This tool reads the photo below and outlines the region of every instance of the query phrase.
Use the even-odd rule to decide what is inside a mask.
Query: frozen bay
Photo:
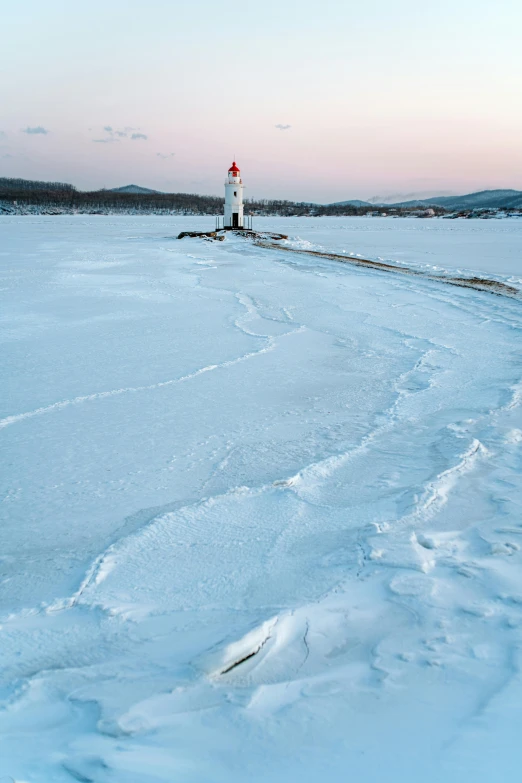
[[[343,781],[354,774],[366,780],[447,781],[510,779],[520,771],[521,629],[522,301],[269,249],[229,236],[224,243],[174,239],[181,229],[212,228],[211,218],[79,217],[1,219],[3,376],[2,404],[1,649],[0,775],[30,782],[88,780],[104,783],[260,781]],[[327,249],[438,270],[474,271],[517,284],[522,280],[522,221],[354,219],[260,219],[258,228],[287,232],[294,247]]]

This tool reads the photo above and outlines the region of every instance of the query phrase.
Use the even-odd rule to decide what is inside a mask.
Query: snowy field
[[[522,773],[522,300],[255,246],[239,237],[220,242],[175,238],[181,229],[212,229],[211,218],[64,217],[4,217],[0,223],[2,362],[1,412],[2,480],[0,647],[0,780],[34,783],[317,783],[441,783],[492,783],[518,780]],[[522,221],[353,219],[259,219],[256,228],[287,232],[291,246],[351,253],[431,270],[482,274],[522,288]]]

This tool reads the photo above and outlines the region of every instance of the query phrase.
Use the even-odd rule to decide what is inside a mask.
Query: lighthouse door
[[[232,217],[233,219],[233,227],[236,228],[239,226],[238,217],[238,213],[233,213]]]

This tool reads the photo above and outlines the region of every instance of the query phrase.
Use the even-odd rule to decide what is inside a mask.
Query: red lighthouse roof
[[[237,165],[235,160],[229,170],[229,172],[239,172],[240,170]]]

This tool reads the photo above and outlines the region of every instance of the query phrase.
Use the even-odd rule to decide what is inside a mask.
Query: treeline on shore
[[[182,193],[125,193],[108,190],[102,190],[87,192],[78,191],[71,185],[60,183],[48,183],[14,179],[0,178],[0,197],[4,210],[0,206],[0,211],[9,211],[13,208],[33,208],[39,212],[87,212],[92,214],[109,212],[134,213],[170,213],[200,215],[221,215],[223,211],[224,199],[219,197]],[[245,200],[245,213],[260,216],[266,215],[295,216],[345,216],[395,212],[399,213],[406,210],[375,206],[337,205],[323,205],[283,200],[252,200]],[[441,208],[435,211],[442,214],[446,211]]]
[[[21,206],[33,206],[43,208],[77,211],[114,211],[153,212],[158,211],[188,213],[204,215],[214,215],[222,211],[223,200],[216,197],[181,193],[173,194],[142,194],[113,192],[108,190],[85,192],[73,190],[31,190],[11,188],[3,188],[0,183],[0,199],[4,204],[9,203]]]
[[[40,211],[95,212],[170,213],[201,215],[219,215],[223,213],[224,199],[217,197],[182,193],[168,194],[146,194],[120,193],[104,190],[92,192],[83,192],[72,190],[17,190],[16,188],[4,189],[0,187],[0,200],[5,206],[34,207]],[[318,205],[278,200],[247,200],[244,204],[245,214],[260,216],[266,215],[295,216],[347,216],[395,212],[393,213],[411,212],[411,209],[392,209],[374,206],[366,207],[350,205]],[[443,215],[445,210],[440,208],[434,211]]]
[[[9,192],[30,191],[59,192],[76,192],[76,188],[71,184],[59,182],[48,182],[28,180],[17,178],[0,178],[0,193]]]
[[[187,193],[163,193],[145,189],[131,192],[136,186],[113,190],[104,189],[88,192],[78,191],[73,185],[59,182],[45,182],[13,178],[0,178],[0,214],[8,215],[109,214],[135,214],[218,216],[223,214],[224,199],[220,197]],[[486,218],[515,216],[522,217],[522,203],[518,203],[522,194],[517,191],[486,191],[466,196],[450,198],[449,203],[437,204],[430,201],[409,202],[394,204],[373,204],[355,201],[322,205],[309,202],[296,202],[287,200],[247,199],[244,204],[246,215],[291,217],[308,216],[376,216],[409,217]]]

